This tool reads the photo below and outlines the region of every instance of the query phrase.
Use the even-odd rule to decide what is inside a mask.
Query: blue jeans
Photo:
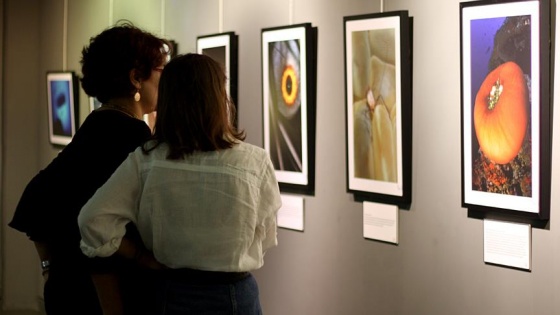
[[[181,314],[204,315],[225,315],[229,314],[234,315],[261,315],[262,311],[260,306],[258,286],[254,277],[250,274],[246,278],[230,284],[196,284],[188,283],[179,279],[161,279],[158,288],[157,304],[160,309],[159,315],[172,315]]]

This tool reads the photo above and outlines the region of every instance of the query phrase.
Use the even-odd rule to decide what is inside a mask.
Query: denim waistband
[[[160,271],[160,275],[165,279],[179,282],[187,284],[231,284],[244,279],[248,277],[251,273],[247,272],[231,272],[209,271],[186,268],[180,268],[178,269],[165,269]]]

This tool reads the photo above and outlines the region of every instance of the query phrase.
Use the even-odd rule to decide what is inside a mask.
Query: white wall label
[[[489,263],[530,270],[531,268],[531,224],[514,223],[485,219],[484,222],[484,262]]]
[[[363,202],[363,234],[364,238],[373,239],[398,244],[398,207],[399,206],[368,202]]]
[[[277,223],[278,227],[301,231],[305,230],[304,229],[304,201],[303,197],[299,196],[294,196],[281,194],[282,205],[277,214]]]

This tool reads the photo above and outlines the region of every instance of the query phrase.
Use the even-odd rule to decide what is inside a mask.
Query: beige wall
[[[40,58],[39,49],[40,45],[39,30],[40,14],[39,1],[4,1],[4,56],[3,63],[4,69],[2,111],[3,120],[2,175],[2,215],[3,302],[3,308],[10,309],[38,308],[37,298],[40,275],[37,265],[37,259],[31,243],[20,233],[6,227],[13,213],[13,209],[25,184],[38,169],[39,165],[38,153],[41,143],[39,139],[40,113],[42,109],[39,104],[39,76]]]
[[[555,223],[560,197],[553,192],[550,224],[544,229],[533,229],[532,273],[483,264],[482,252],[482,221],[468,217],[466,209],[461,208],[459,0],[385,0],[385,11],[406,10],[414,17],[413,126],[413,200],[410,210],[400,210],[400,244],[396,246],[362,239],[362,207],[346,192],[345,157],[343,16],[379,12],[379,1],[349,0],[295,0],[293,9],[293,23],[310,22],[319,29],[318,66],[316,193],[314,197],[305,197],[305,232],[279,230],[279,247],[267,253],[265,267],[256,273],[266,314],[276,315],[293,314],[379,314],[383,315],[560,314],[560,267],[560,231]],[[23,235],[5,227],[28,180],[58,153],[48,143],[45,103],[44,72],[62,68],[63,0],[4,0],[4,66],[2,112],[2,231],[3,309],[38,309],[41,281],[37,258],[32,246]],[[141,0],[114,0],[112,9],[109,0],[68,0],[68,69],[79,71],[79,51],[88,39],[113,21],[122,18],[131,19],[135,24],[178,41],[180,53],[194,51],[196,36],[219,32],[218,0]],[[248,133],[248,142],[262,146],[261,100],[260,29],[289,24],[288,0],[226,0],[224,4],[223,31],[235,31],[239,36],[239,105],[240,124]],[[559,111],[555,111],[552,159],[560,158]],[[552,165],[552,191],[556,191],[560,180],[559,165]],[[87,110],[87,98],[81,93],[82,121]],[[557,78],[554,91],[559,91]]]

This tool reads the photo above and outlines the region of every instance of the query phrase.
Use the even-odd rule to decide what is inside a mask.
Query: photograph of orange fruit
[[[479,191],[530,197],[532,193],[531,170],[532,166],[531,145],[530,92],[531,80],[531,23],[530,16],[515,16],[504,18],[479,19],[471,21],[472,92],[474,102],[472,112],[473,133],[472,154],[472,189]]]

